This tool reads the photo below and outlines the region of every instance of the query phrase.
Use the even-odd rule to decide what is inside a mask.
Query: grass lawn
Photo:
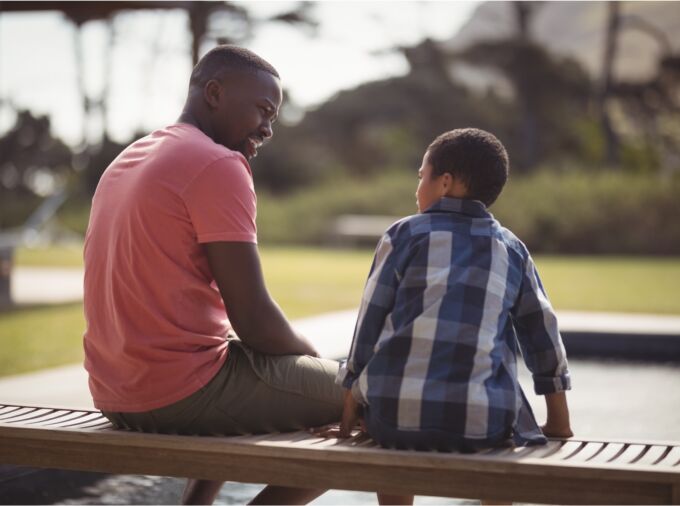
[[[536,261],[548,294],[557,309],[570,310],[680,314],[680,258],[578,257],[537,256]],[[329,311],[357,307],[372,258],[372,251],[336,250],[296,247],[264,247],[261,251],[264,270],[270,292],[291,319]],[[81,303],[46,307],[27,308],[0,314],[0,376],[18,373],[82,360],[82,335],[84,327]],[[82,267],[80,246],[32,250],[22,249],[17,252],[15,260],[17,266],[43,266]]]

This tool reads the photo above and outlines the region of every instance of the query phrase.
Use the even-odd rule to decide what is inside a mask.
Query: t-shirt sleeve
[[[256,198],[252,176],[247,166],[236,157],[224,157],[210,164],[199,173],[183,191],[182,196],[195,230],[199,243],[226,241],[257,243],[256,218]]]

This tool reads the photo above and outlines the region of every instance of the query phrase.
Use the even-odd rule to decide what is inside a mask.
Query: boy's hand
[[[365,425],[359,414],[360,406],[352,395],[350,390],[345,390],[344,404],[341,422],[328,425],[316,428],[310,429],[310,433],[321,437],[350,438],[352,430],[358,427],[365,432]]]
[[[573,437],[573,432],[570,426],[570,420],[568,407],[565,392],[556,392],[545,396],[547,412],[547,422],[541,428],[545,436],[550,437],[564,438]]]
[[[569,426],[565,427],[552,427],[547,424],[541,426],[541,430],[546,437],[563,438],[569,438],[574,436],[573,432]]]

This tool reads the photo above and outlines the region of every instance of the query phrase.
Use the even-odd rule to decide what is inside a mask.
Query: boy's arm
[[[545,424],[542,428],[544,435],[551,437],[572,437],[573,435],[570,424],[569,413],[565,392],[561,391],[545,395],[545,399],[547,411],[547,420]]]
[[[368,362],[373,355],[375,345],[384,328],[386,318],[394,304],[394,297],[397,281],[395,277],[395,270],[392,265],[393,247],[389,233],[386,233],[381,239],[377,247],[369,275],[365,286],[354,332],[353,340],[347,360],[341,364],[336,382],[353,393],[357,401],[361,401],[357,380]]]
[[[558,329],[556,315],[546,295],[531,256],[527,256],[518,300],[512,311],[513,322],[526,364],[533,376],[535,393],[539,395],[545,395],[548,419],[544,429],[546,435],[570,437],[571,433],[568,409],[565,392],[571,388],[571,383],[565,349]]]

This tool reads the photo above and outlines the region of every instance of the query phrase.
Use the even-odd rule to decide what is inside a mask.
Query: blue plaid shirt
[[[536,394],[545,394],[570,389],[570,380],[565,352],[554,312],[546,296],[529,252],[520,240],[497,222],[481,202],[444,197],[422,214],[404,218],[390,227],[379,242],[364,292],[349,357],[339,370],[338,381],[385,424],[398,430],[413,431],[428,429],[445,430],[459,437],[474,441],[485,441],[511,431],[518,444],[545,441],[518,381],[517,358],[519,348],[532,375]]]

